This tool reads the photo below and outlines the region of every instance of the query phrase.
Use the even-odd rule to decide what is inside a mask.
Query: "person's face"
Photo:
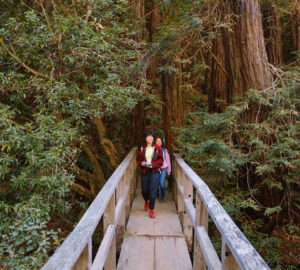
[[[160,146],[162,145],[162,140],[159,138],[157,138],[156,143],[159,147]]]
[[[146,138],[146,142],[149,143],[151,143],[152,144],[154,139],[152,135],[148,135]]]

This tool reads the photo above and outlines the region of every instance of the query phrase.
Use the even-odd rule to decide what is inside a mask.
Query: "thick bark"
[[[227,91],[225,91],[227,82],[227,77],[228,77],[227,73],[225,69],[225,54],[224,47],[221,35],[218,35],[214,41],[213,47],[213,51],[212,53],[214,56],[211,62],[210,73],[210,89],[208,97],[209,107],[209,112],[222,112],[227,105],[228,99],[229,99]]]
[[[116,150],[111,140],[107,137],[106,133],[106,129],[102,121],[99,117],[95,117],[93,120],[96,126],[100,143],[105,153],[109,159],[110,164],[114,169],[118,167],[119,163],[119,158]]]
[[[136,40],[139,41],[145,40],[146,39],[146,35],[145,28],[146,30],[145,21],[145,0],[134,0],[134,10],[135,8],[134,14],[136,14],[136,18],[137,28],[138,29],[140,30],[136,36]]]
[[[87,155],[88,156],[93,168],[93,177],[88,177],[89,181],[90,189],[93,195],[96,196],[97,194],[101,189],[104,185],[106,181],[104,175],[103,171],[96,158],[90,146],[86,143],[85,145],[84,143],[83,149],[84,151]]]
[[[262,5],[262,10],[264,19],[263,22],[265,40],[266,44],[266,48],[269,62],[275,65],[280,65],[282,62],[283,57],[282,52],[281,30],[280,21],[280,16],[277,9],[276,8],[272,3],[268,2]]]
[[[169,151],[171,155],[176,149],[176,145],[174,141],[174,138],[176,134],[173,130],[174,127],[181,127],[184,123],[184,109],[182,85],[181,70],[181,65],[173,59],[164,64],[177,69],[177,72],[169,71],[163,72],[162,77],[162,92],[163,110],[163,114],[164,130],[166,141],[166,147]]]
[[[135,0],[135,10],[138,20],[142,23],[139,27],[143,28],[143,35],[137,35],[136,38],[138,40],[148,40],[149,42],[153,42],[154,36],[157,31],[158,26],[159,22],[158,9],[158,2],[155,0]],[[146,116],[145,111],[146,101],[140,101],[135,107],[132,114],[132,136],[131,145],[141,145],[144,141],[144,135],[146,131]],[[146,65],[145,70],[146,70],[144,75],[147,80],[151,82],[153,88],[156,75],[158,63],[158,59],[155,55],[152,59],[147,59],[145,65]],[[149,16],[145,17],[145,13],[149,14]]]
[[[297,4],[295,13],[291,15],[291,31],[293,43],[293,50],[296,51],[300,51],[300,1],[298,1],[298,4]],[[298,55],[298,64],[300,64],[300,58]]]
[[[213,58],[214,66],[218,65],[218,69],[222,69],[222,63],[225,63],[225,72],[221,75],[221,71],[216,73],[211,72],[211,82],[209,94],[209,110],[212,112],[221,107],[218,103],[216,99],[220,99],[224,104],[234,104],[233,96],[245,96],[246,91],[252,88],[259,90],[265,89],[271,85],[272,80],[272,76],[269,70],[267,55],[265,47],[261,18],[260,7],[257,0],[253,1],[240,0],[233,2],[226,0],[222,1],[222,13],[226,19],[230,18],[233,23],[232,30],[226,29],[222,29],[222,44],[215,42],[215,47],[214,51],[222,51],[217,59]],[[248,117],[248,121],[254,121],[254,115],[252,112]],[[223,83],[223,89],[219,82],[219,77]],[[226,83],[224,83],[224,74],[226,74]],[[217,87],[213,82],[220,84]],[[231,17],[232,12],[235,16]],[[224,56],[221,54],[224,50]],[[222,48],[219,46],[225,46]]]
[[[132,146],[136,145],[140,145],[145,142],[144,141],[143,138],[144,138],[144,134],[146,129],[145,112],[144,110],[145,106],[145,101],[141,101],[143,102],[139,102],[135,107],[132,114],[132,118],[131,122],[132,126],[131,125],[132,130],[132,134],[131,141]]]

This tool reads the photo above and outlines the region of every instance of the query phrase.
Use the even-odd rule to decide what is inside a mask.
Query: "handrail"
[[[124,233],[115,233],[118,228],[124,231],[125,227],[125,220],[128,216],[136,185],[136,157],[137,147],[134,147],[118,167],[108,180],[77,225],[67,238],[54,254],[43,267],[42,270],[52,270],[89,269],[102,269],[104,263],[108,269],[116,269],[116,235],[118,237]],[[104,229],[105,233],[104,237],[100,246],[93,265],[92,264],[92,236],[102,216],[103,216]]]
[[[175,180],[177,184],[173,191],[179,214],[181,218],[184,234],[189,248],[192,249],[193,238],[193,229],[194,231],[194,269],[206,269],[205,265],[210,269],[231,269],[229,270],[240,269],[246,270],[258,269],[262,270],[266,269],[270,269],[260,255],[250,243],[220,204],[207,185],[185,162],[178,154],[174,154],[173,171],[175,171]],[[212,245],[208,235],[208,215],[211,217],[222,237],[222,260],[220,261]],[[193,190],[196,189],[196,208],[193,204]]]

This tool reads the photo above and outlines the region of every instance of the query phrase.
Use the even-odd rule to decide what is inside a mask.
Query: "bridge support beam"
[[[207,210],[202,201],[198,193],[196,191],[196,209],[195,224],[195,228],[198,226],[203,226],[206,230],[208,233],[208,214]],[[196,233],[194,233],[194,247],[193,266],[193,270],[206,270],[206,265],[205,260],[203,255],[198,241],[196,235]]]
[[[84,249],[74,266],[73,265],[72,270],[87,270],[91,269],[92,259],[92,243],[91,239],[90,239],[87,245]]]
[[[183,231],[186,241],[189,252],[193,251],[192,250],[193,240],[193,225],[191,221],[189,216],[188,211],[185,206],[185,208],[183,214]],[[193,185],[191,181],[187,178],[183,172],[182,173],[181,178],[182,178],[184,189],[184,200],[189,200],[192,204],[193,202]]]
[[[121,250],[121,245],[123,241],[123,237],[125,230],[125,202],[122,207],[120,216],[116,229],[116,249],[119,254]],[[124,175],[120,180],[120,181],[116,190],[116,203],[117,205],[120,199],[124,200],[125,196],[126,196],[125,191],[125,182]]]
[[[184,202],[181,194],[181,190],[179,190],[184,188],[182,182],[183,184],[183,180],[182,178],[183,174],[181,168],[178,166],[176,166],[176,178],[177,186],[176,184],[177,190],[177,197],[176,195],[177,201],[177,209],[179,218],[182,225],[183,227],[183,218],[184,206]]]
[[[115,192],[114,192],[110,199],[108,204],[104,212],[103,219],[103,223],[104,231],[105,233],[109,225],[113,225],[115,222]],[[116,237],[114,236],[104,265],[104,269],[107,270],[111,270],[116,269]]]
[[[222,270],[239,270],[241,269],[238,264],[230,250],[227,245],[223,238],[222,240]]]

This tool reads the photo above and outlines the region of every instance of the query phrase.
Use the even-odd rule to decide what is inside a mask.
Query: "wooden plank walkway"
[[[168,269],[177,270],[191,270],[192,266],[186,243],[179,220],[176,208],[171,193],[166,190],[166,198],[163,204],[156,200],[155,211],[156,219],[149,219],[149,211],[144,211],[144,201],[142,197],[140,188],[138,188],[133,202],[128,222],[117,268],[119,270],[163,270]]]

